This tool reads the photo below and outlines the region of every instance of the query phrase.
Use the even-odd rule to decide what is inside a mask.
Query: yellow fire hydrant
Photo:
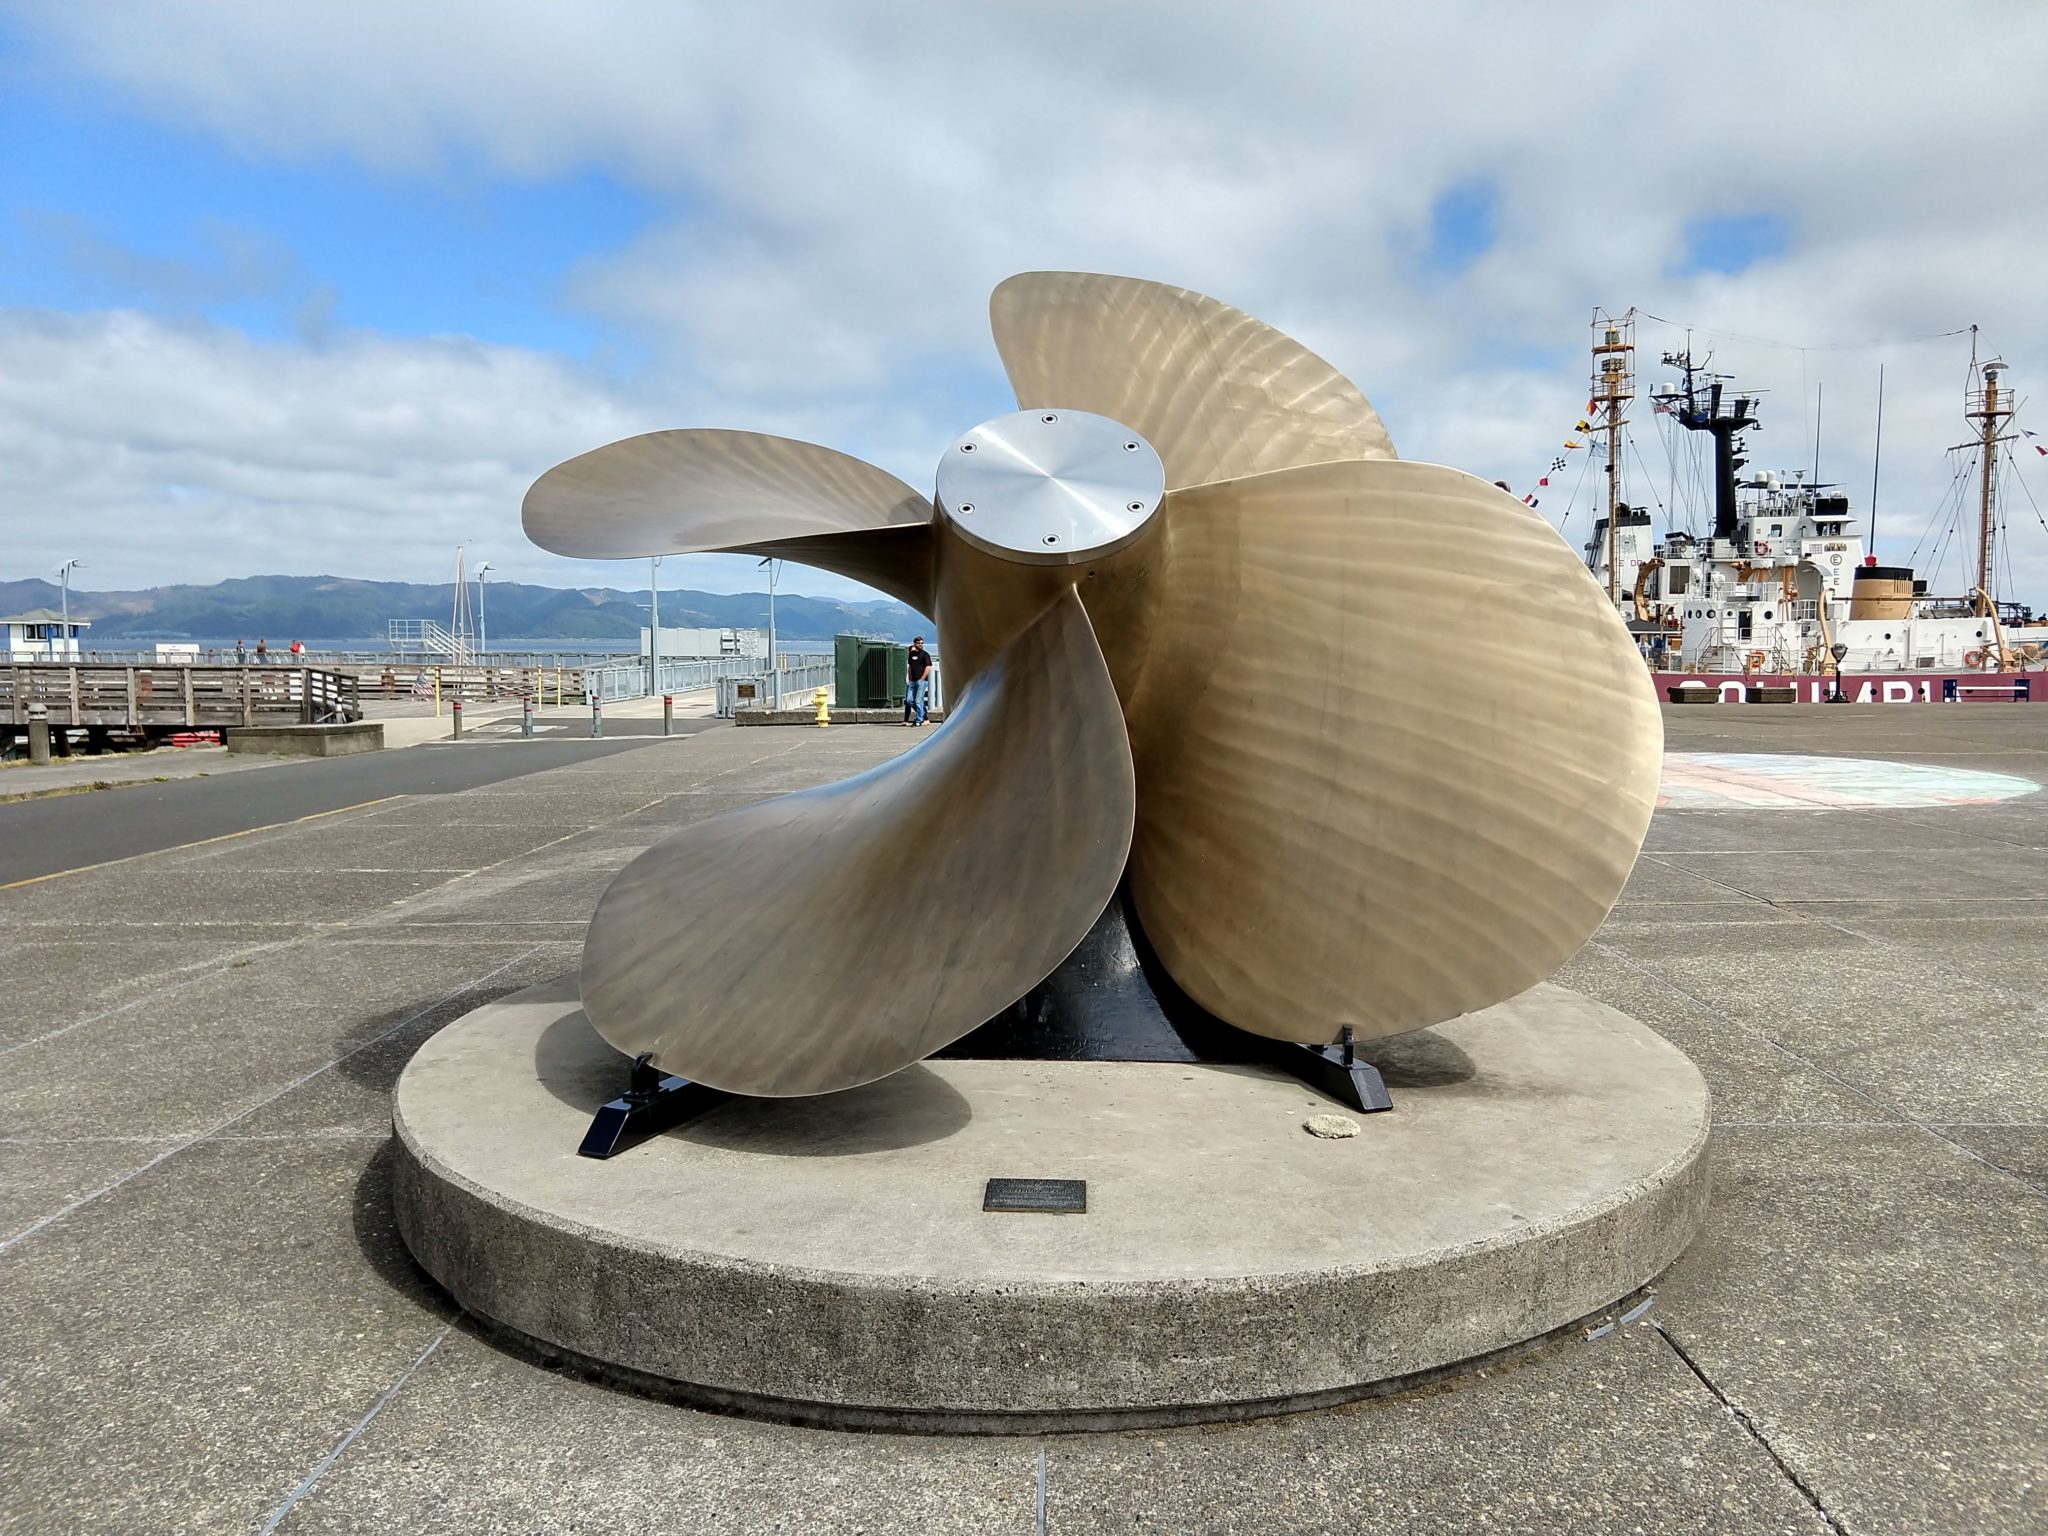
[[[830,721],[827,687],[820,686],[815,691],[816,725],[821,728],[829,727]]]

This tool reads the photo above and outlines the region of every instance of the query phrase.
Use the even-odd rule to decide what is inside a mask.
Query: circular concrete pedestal
[[[583,1019],[573,976],[478,1009],[425,1044],[395,1091],[400,1227],[417,1260],[471,1312],[532,1348],[694,1401],[812,1422],[938,1430],[1021,1431],[1224,1418],[1330,1403],[1522,1344],[1595,1314],[1660,1274],[1697,1231],[1706,1202],[1707,1090],[1692,1063],[1649,1029],[1593,1001],[1550,985],[1432,1030],[1373,1044],[1397,1105],[1335,1141],[1306,1133],[1303,1121],[1337,1107],[1300,1083],[1261,1067],[933,1060],[857,1090],[809,1100],[733,1100],[604,1162],[575,1155],[593,1110],[622,1088],[626,1064]],[[1085,1178],[1084,1215],[985,1213],[989,1177]]]

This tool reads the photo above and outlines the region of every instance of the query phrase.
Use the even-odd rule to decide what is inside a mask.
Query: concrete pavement
[[[257,759],[264,772],[220,778],[212,771],[186,779],[139,782],[117,794],[63,795],[0,805],[0,886],[335,813],[402,796],[439,796],[542,771],[565,761],[602,758],[646,744],[641,740],[433,743],[408,752],[364,754],[332,759]],[[245,760],[220,755],[219,770],[232,772]]]
[[[0,1342],[6,1352],[0,1530],[43,1533],[477,1531],[1033,1532],[1041,1487],[1050,1533],[1279,1532],[2039,1532],[2048,1502],[2048,1070],[2039,1047],[2048,992],[2048,796],[1912,810],[1663,810],[1622,904],[1559,979],[1634,1015],[1691,1053],[1716,1093],[1716,1189],[1707,1231],[1661,1282],[1649,1318],[1594,1341],[1576,1338],[1516,1367],[1357,1407],[1221,1428],[1031,1439],[938,1439],[819,1432],[697,1413],[540,1369],[485,1342],[414,1269],[391,1228],[388,1089],[418,1042],[478,1003],[572,968],[588,913],[612,872],[671,828],[722,808],[872,766],[920,738],[884,727],[716,731],[598,757],[555,754],[534,771],[0,891],[7,1012],[0,1020]],[[1668,710],[1673,748],[1847,752],[2048,778],[2048,734],[2036,709],[1977,707]],[[144,790],[76,798],[107,809]]]
[[[20,760],[0,765],[0,805],[41,796],[172,781],[273,766],[273,760],[254,756],[232,756],[220,745],[58,757],[45,766]]]
[[[221,746],[107,752],[57,757],[45,766],[18,760],[0,764],[0,804],[47,795],[116,788],[279,766],[284,759],[230,754]],[[365,717],[383,724],[386,750],[455,741],[452,705],[412,699],[369,701]],[[522,709],[517,701],[470,704],[465,711],[463,740],[506,740],[522,736]],[[662,699],[658,698],[616,701],[605,706],[605,737],[661,735]],[[536,738],[555,740],[589,739],[590,709],[582,705],[543,706],[535,715]],[[715,723],[715,693],[705,691],[674,696],[674,732],[687,735]]]

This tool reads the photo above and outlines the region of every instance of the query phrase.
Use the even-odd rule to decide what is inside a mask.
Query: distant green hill
[[[121,592],[71,591],[71,613],[92,620],[90,641],[267,638],[281,644],[294,638],[381,643],[392,618],[430,618],[447,625],[453,602],[453,585],[370,581],[327,576],[255,576],[203,586],[180,585]],[[635,639],[645,623],[646,591],[567,589],[492,581],[486,597],[488,629],[492,637],[566,641]],[[932,630],[928,620],[894,600],[851,602],[777,592],[777,633],[786,640],[816,640],[851,631],[903,639]],[[769,602],[765,593],[720,594],[682,589],[659,594],[665,627],[767,627]],[[59,588],[48,581],[34,579],[0,582],[0,613],[59,606]]]

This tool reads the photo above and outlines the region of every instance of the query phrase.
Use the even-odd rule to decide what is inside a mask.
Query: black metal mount
[[[1339,1042],[1324,1046],[1280,1044],[1271,1059],[1274,1064],[1329,1096],[1363,1113],[1389,1112],[1395,1106],[1378,1067],[1356,1056],[1353,1027],[1346,1025]]]
[[[1270,1065],[1355,1112],[1378,1113],[1395,1108],[1379,1067],[1359,1056],[1352,1028],[1346,1025],[1338,1042],[1317,1046],[1282,1042],[1239,1030],[1210,1015],[1180,991],[1158,962],[1120,893],[1070,957],[1045,981],[995,1018],[934,1054],[942,1058],[994,1060],[1066,1060]],[[578,1150],[581,1155],[604,1160],[733,1096],[658,1070],[645,1052],[633,1060],[627,1092],[599,1108]]]
[[[633,1060],[627,1092],[599,1107],[577,1152],[582,1156],[606,1160],[625,1148],[628,1136],[635,1142],[669,1128],[727,1098],[721,1091],[662,1072],[651,1065],[651,1053],[642,1053]]]
[[[1026,997],[975,1031],[935,1054],[952,1058],[1126,1061],[1268,1065],[1285,1072],[1345,1106],[1369,1114],[1394,1108],[1378,1066],[1359,1057],[1352,1029],[1347,1026],[1336,1044],[1316,1046],[1277,1041],[1232,1027],[1203,1010],[1175,984],[1148,943],[1121,891],[1070,957]]]

